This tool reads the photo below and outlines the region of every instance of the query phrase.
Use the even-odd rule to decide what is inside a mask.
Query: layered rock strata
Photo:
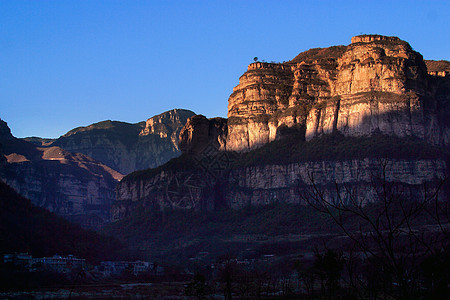
[[[417,197],[423,190],[423,183],[438,183],[445,178],[448,171],[445,160],[416,160],[412,161],[395,159],[390,160],[370,159],[363,160],[307,162],[283,165],[272,165],[248,167],[231,171],[230,176],[231,184],[226,199],[230,207],[241,208],[250,205],[260,205],[280,202],[299,203],[304,203],[304,199],[313,191],[313,184],[322,194],[324,198],[331,202],[337,198],[337,193],[343,199],[349,198],[349,192],[357,199],[364,202],[378,201],[384,167],[387,185],[398,184],[404,193],[412,198]],[[440,200],[447,200],[444,190],[441,190]]]
[[[247,151],[258,147],[276,139],[285,127],[297,129],[305,133],[305,138],[309,140],[316,136],[337,131],[350,136],[361,136],[379,133],[401,136],[415,136],[434,144],[447,145],[450,133],[449,126],[438,117],[439,111],[438,106],[448,106],[448,94],[442,97],[438,90],[448,85],[449,79],[442,70],[434,72],[444,76],[438,83],[427,72],[427,68],[420,54],[414,51],[409,44],[396,37],[388,37],[376,35],[353,36],[351,45],[312,49],[300,54],[290,62],[281,64],[256,62],[249,65],[247,72],[241,76],[239,85],[234,88],[228,104],[228,123],[227,150],[238,151]]]
[[[198,154],[204,151],[208,148],[213,148],[217,151],[224,151],[226,148],[226,141],[225,137],[227,136],[227,120],[223,118],[218,118],[208,119],[202,115],[195,115],[187,120],[186,124],[180,132],[179,141],[179,147],[182,152],[188,154]]]
[[[91,157],[99,161],[124,174],[130,173],[134,171],[149,168],[156,167],[168,161],[172,158],[180,155],[180,151],[178,147],[178,140],[179,134],[189,117],[196,115],[188,110],[178,109],[174,109],[148,119],[144,124],[144,122],[133,124],[123,122],[111,121],[106,121],[90,125],[86,127],[80,127],[70,131],[66,134],[59,138],[51,144],[60,147],[69,151],[82,153]]]
[[[0,120],[0,141],[1,147],[0,156],[0,178],[24,197],[29,198],[33,204],[47,209],[72,221],[79,223],[84,226],[96,228],[110,221],[110,211],[111,205],[115,198],[114,188],[123,175],[103,164],[91,158],[79,153],[71,153],[59,147],[39,147],[31,143],[13,137],[6,123]]]
[[[305,204],[305,199],[313,190],[313,184],[318,188],[327,200],[331,201],[339,196],[345,199],[349,197],[348,190],[355,197],[362,201],[377,201],[381,185],[377,185],[382,175],[383,166],[385,167],[386,183],[391,186],[395,185],[402,190],[402,194],[409,199],[423,195],[423,183],[438,183],[447,175],[446,161],[438,159],[423,159],[411,161],[395,159],[389,160],[366,159],[362,160],[306,162],[281,165],[269,165],[248,167],[231,170],[216,177],[209,176],[201,170],[175,170],[159,172],[149,178],[145,177],[122,181],[117,188],[117,199],[112,208],[113,221],[130,215],[134,210],[144,208],[160,210],[169,209],[215,209],[226,207],[238,209],[253,205],[263,205],[281,202]],[[440,200],[447,200],[446,192],[442,189],[440,193]],[[428,193],[435,191],[431,187]]]
[[[400,190],[407,201],[423,195],[423,184],[438,183],[448,176],[447,157],[425,159],[419,156],[406,159],[388,159],[364,158],[340,160],[321,158],[323,161],[295,162],[234,168],[233,160],[239,157],[236,152],[251,151],[277,139],[294,138],[308,141],[323,134],[339,133],[348,137],[391,135],[404,138],[412,137],[447,150],[450,136],[450,77],[446,74],[447,63],[426,61],[405,42],[398,38],[375,35],[353,37],[351,45],[311,49],[284,64],[256,62],[249,65],[246,73],[241,76],[228,101],[228,120],[209,120],[201,116],[192,117],[181,132],[180,148],[193,164],[192,168],[181,168],[175,163],[149,172],[127,177],[118,185],[116,202],[113,207],[113,217],[118,219],[128,215],[136,208],[147,207],[154,209],[178,208],[191,209],[214,209],[222,207],[240,208],[249,205],[259,205],[280,202],[303,203],[304,195],[310,192],[314,185],[330,200],[351,195],[362,201],[376,201],[378,196],[379,176],[385,167],[387,184],[394,189]],[[439,194],[441,200],[447,200],[448,187]],[[215,171],[214,165],[223,166]],[[271,155],[277,152],[271,148]]]

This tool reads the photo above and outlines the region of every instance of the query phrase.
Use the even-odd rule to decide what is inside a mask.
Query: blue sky
[[[0,118],[7,121],[15,136],[58,137],[73,128],[108,119],[134,123],[173,108],[184,108],[209,117],[221,116],[226,118],[228,97],[255,56],[264,61],[286,61],[311,48],[349,44],[352,36],[371,33],[397,36],[408,42],[427,59],[450,59],[450,1],[213,1],[83,1],[41,1],[0,0]]]

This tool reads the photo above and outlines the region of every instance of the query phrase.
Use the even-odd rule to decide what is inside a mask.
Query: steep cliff
[[[46,147],[39,147],[34,144],[18,139],[12,136],[6,122],[0,121],[0,142],[1,146],[0,171],[0,178],[24,197],[29,198],[33,204],[47,209],[59,215],[88,227],[96,227],[110,220],[110,207],[115,197],[114,188],[123,175],[103,164],[91,158],[79,153],[73,154],[56,146]]]
[[[138,208],[163,210],[169,208],[201,209],[234,208],[278,202],[302,203],[302,197],[314,184],[331,199],[340,195],[336,187],[346,193],[350,192],[363,201],[375,200],[377,191],[373,184],[384,170],[388,183],[402,189],[408,199],[420,196],[422,185],[437,183],[448,176],[448,159],[450,92],[450,77],[445,73],[447,63],[426,61],[405,42],[398,38],[375,35],[353,37],[351,45],[310,49],[284,64],[257,62],[250,64],[246,73],[241,76],[228,101],[228,120],[207,119],[201,115],[191,118],[181,132],[179,145],[184,155],[156,169],[133,173],[123,179],[117,188],[117,200],[113,206],[113,218],[118,220]],[[447,199],[448,185],[440,194],[442,199]]]
[[[427,67],[420,54],[414,51],[409,44],[396,37],[388,37],[376,35],[365,35],[352,38],[352,43],[347,46],[337,46],[323,49],[319,48],[309,50],[300,54],[290,62],[281,64],[256,62],[249,65],[247,72],[241,76],[239,85],[235,87],[229,99],[228,110],[228,125],[227,150],[246,151],[253,149],[276,139],[286,127],[304,132],[307,141],[319,135],[338,131],[349,136],[362,136],[377,133],[400,136],[415,136],[434,144],[448,145],[449,137],[449,126],[439,115],[441,106],[448,110],[448,93],[442,92],[442,86],[448,86],[449,79],[441,69],[439,74],[445,76],[438,83],[433,76],[427,73]]]
[[[93,124],[86,127],[80,127],[70,131],[56,140],[51,145],[58,146],[68,151],[82,153],[95,159],[124,174],[134,171],[158,166],[179,155],[178,140],[179,133],[189,117],[195,115],[191,111],[179,109],[175,109],[148,119],[145,123],[143,122],[132,124],[114,121],[105,121]]]
[[[179,141],[179,148],[183,153],[196,154],[206,151],[211,147],[217,151],[224,151],[226,148],[226,142],[225,138],[227,134],[227,119],[219,118],[208,119],[202,115],[197,115],[188,119],[187,123],[180,132]]]
[[[303,198],[311,189],[313,183],[329,199],[336,199],[339,188],[342,198],[349,191],[361,201],[375,201],[377,196],[377,183],[385,172],[387,183],[402,189],[404,195],[409,199],[420,196],[424,192],[423,185],[427,183],[431,192],[434,185],[450,175],[447,167],[448,153],[445,149],[430,145],[417,138],[404,138],[381,135],[366,137],[347,137],[337,134],[322,137],[306,142],[291,137],[275,141],[249,152],[239,154],[225,151],[193,153],[182,156],[159,168],[133,173],[123,179],[117,186],[117,200],[113,206],[113,221],[127,216],[137,209],[161,210],[170,209],[199,209],[242,208],[251,205],[261,205],[277,203],[303,203]],[[440,200],[447,200],[448,184],[440,190]]]
[[[326,199],[336,199],[338,191],[345,199],[348,187],[352,194],[365,201],[375,201],[378,190],[372,184],[381,176],[382,166],[379,159],[347,160],[345,161],[326,161],[256,166],[234,169],[224,177],[211,179],[205,176],[204,172],[188,170],[180,171],[174,170],[161,172],[150,177],[142,177],[124,181],[119,184],[117,190],[117,199],[112,208],[113,220],[117,220],[129,215],[133,210],[145,208],[152,210],[177,209],[207,209],[211,210],[226,207],[238,209],[247,207],[251,205],[264,205],[276,203],[304,203],[303,196],[310,192],[312,182],[324,194]],[[415,197],[420,193],[425,182],[434,182],[448,175],[445,160],[440,159],[406,160],[390,159],[382,161],[387,165],[387,177],[390,184],[399,184],[404,191],[405,197]],[[444,191],[441,191],[441,200],[448,199]]]
[[[437,61],[431,60],[425,60],[425,63],[427,67],[428,74],[431,75],[441,77],[445,77],[450,75],[450,63],[449,61],[441,60]]]
[[[433,160],[404,160],[392,159],[380,161],[380,159],[368,159],[358,159],[346,161],[327,161],[296,163],[284,165],[275,165],[255,166],[233,170],[230,175],[234,183],[226,195],[226,200],[230,207],[241,208],[251,205],[262,205],[281,202],[294,203],[304,203],[304,197],[310,193],[312,183],[321,192],[324,198],[331,202],[339,197],[345,199],[352,195],[361,201],[366,202],[376,201],[381,186],[375,186],[376,182],[380,180],[382,173],[382,167],[386,166],[386,173],[388,184],[398,184],[403,192],[405,199],[412,199],[423,192],[422,188],[424,183],[436,182],[436,180],[445,178],[447,174],[446,161],[441,159]],[[447,200],[445,192],[441,191],[440,200]]]

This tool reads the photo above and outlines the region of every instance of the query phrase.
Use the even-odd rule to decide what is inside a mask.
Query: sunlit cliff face
[[[421,54],[413,51],[409,44],[396,37],[388,37],[376,35],[353,36],[351,45],[309,50],[300,54],[291,61],[283,64],[256,62],[249,65],[247,72],[241,76],[239,85],[235,87],[228,103],[228,134],[226,138],[226,150],[248,151],[274,140],[281,135],[281,128],[295,128],[309,139],[321,134],[339,131],[345,135],[357,136],[370,135],[375,132],[400,136],[416,136],[435,144],[448,144],[448,128],[441,129],[435,111],[423,107],[434,108],[436,100],[433,90],[429,89],[427,70]]]
[[[414,139],[402,139],[397,137],[415,136],[434,144],[448,145],[449,129],[450,77],[429,76],[421,55],[413,51],[407,43],[397,38],[371,35],[355,37],[350,45],[311,49],[300,54],[289,62],[280,64],[260,62],[251,63],[228,99],[228,119],[209,119],[200,115],[191,117],[181,131],[179,148],[185,155],[158,169],[126,177],[116,186],[117,199],[112,208],[113,219],[118,220],[130,215],[142,206],[157,210],[179,208],[200,210],[247,207],[272,203],[302,203],[301,195],[307,193],[313,182],[328,201],[345,196],[347,186],[351,186],[352,196],[363,201],[375,201],[377,193],[372,184],[375,175],[383,171],[389,182],[399,184],[413,198],[424,183],[445,177],[448,172],[446,162],[437,155],[418,157],[417,153],[427,153],[431,146]],[[388,153],[395,152],[390,145],[397,143],[400,148],[411,148],[421,145],[428,150],[388,157],[381,166],[380,161]],[[338,151],[356,149],[354,153],[344,157],[332,154],[335,136],[341,144]],[[276,139],[280,141],[261,150],[242,155],[222,150],[249,151]],[[446,72],[448,62],[433,62],[432,72]],[[335,132],[341,132],[330,139],[326,136],[307,143],[299,143],[294,139],[308,140],[320,135]],[[378,135],[371,138],[346,138],[341,136]],[[314,155],[321,146],[324,155]],[[370,151],[359,153],[366,146]],[[402,142],[412,140],[411,145]]]

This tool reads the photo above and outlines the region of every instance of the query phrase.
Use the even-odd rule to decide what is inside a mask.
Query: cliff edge
[[[203,116],[190,117],[180,134],[180,145],[183,155],[156,169],[133,173],[125,177],[116,188],[117,200],[113,206],[113,220],[124,218],[137,209],[214,209],[226,207],[236,208],[281,202],[302,203],[300,195],[310,189],[313,183],[330,199],[338,197],[337,186],[342,190],[349,189],[362,201],[372,201],[376,193],[371,184],[383,171],[387,181],[402,187],[410,200],[419,195],[424,183],[435,184],[448,177],[448,146],[450,134],[450,77],[445,74],[448,65],[444,62],[427,61],[406,42],[398,38],[376,35],[354,36],[350,45],[311,49],[301,53],[289,62],[283,63],[253,62],[240,78],[228,101],[228,119],[208,119]],[[447,200],[448,184],[440,195]]]
[[[226,150],[237,151],[249,151],[283,136],[283,129],[290,128],[302,132],[306,141],[323,134],[339,132],[347,136],[368,136],[377,133],[399,136],[414,136],[436,145],[448,145],[450,133],[448,123],[442,115],[442,111],[448,112],[449,100],[448,88],[450,79],[443,70],[428,72],[427,66],[437,66],[437,63],[425,63],[421,54],[413,50],[408,43],[398,38],[378,35],[360,35],[352,38],[350,45],[325,48],[315,48],[302,53],[287,63],[272,63],[256,62],[249,65],[247,72],[241,76],[228,101],[228,131],[226,139]],[[435,80],[439,74],[441,80]]]

